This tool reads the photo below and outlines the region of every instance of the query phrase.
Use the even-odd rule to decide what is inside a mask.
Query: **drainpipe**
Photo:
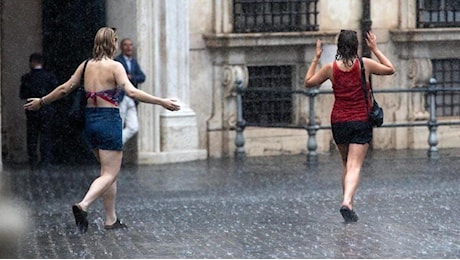
[[[365,57],[371,57],[371,53],[365,41],[367,32],[371,30],[372,28],[372,24],[370,8],[370,0],[362,0],[362,11],[361,28],[362,42],[361,40],[362,50],[362,56]]]
[[[370,58],[371,56],[371,52],[366,43],[366,38],[367,32],[371,30],[372,28],[372,24],[370,8],[370,0],[362,0],[362,8],[361,29],[361,37],[362,57],[366,57]],[[372,87],[372,78],[373,77],[369,76],[369,83]],[[369,148],[371,151],[373,148],[373,144],[371,141]]]

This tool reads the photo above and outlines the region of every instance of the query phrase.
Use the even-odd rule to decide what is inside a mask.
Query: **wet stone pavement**
[[[98,167],[61,167],[52,171],[32,172],[23,167],[5,165],[3,173],[11,196],[21,202],[28,210],[30,226],[14,256],[18,258],[460,258],[460,187],[460,150],[440,150],[441,159],[432,162],[428,159],[425,151],[373,151],[369,153],[362,170],[362,177],[355,201],[355,209],[361,219],[355,224],[345,224],[339,212],[341,198],[339,157],[337,153],[321,154],[317,166],[306,165],[306,155],[247,158],[238,164],[234,159],[219,159],[153,166],[125,166],[120,175],[118,186],[118,216],[130,227],[126,230],[108,231],[103,230],[103,213],[101,199],[93,204],[89,211],[90,226],[87,234],[81,235],[76,230],[70,205],[80,200],[93,178],[98,175]]]

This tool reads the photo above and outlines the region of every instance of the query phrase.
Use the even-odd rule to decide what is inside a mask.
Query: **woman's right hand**
[[[40,98],[28,98],[27,101],[27,103],[23,105],[23,108],[26,110],[32,111],[36,111],[40,109],[42,105],[41,100]]]
[[[322,51],[322,45],[321,40],[318,39],[316,43],[316,51],[315,58],[318,59],[321,57]]]

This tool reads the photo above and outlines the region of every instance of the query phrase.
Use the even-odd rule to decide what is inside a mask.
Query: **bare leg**
[[[347,171],[347,163],[348,151],[349,145],[347,144],[338,144],[337,146],[339,150],[341,156],[342,162],[342,194],[344,194],[345,190],[345,185],[344,187],[345,182],[345,178]]]
[[[108,195],[109,201],[114,205],[111,207],[106,207],[105,202],[104,205],[106,209],[106,216],[111,216],[112,219],[115,215],[115,209],[116,181],[120,169],[122,157],[122,151],[99,150],[95,152],[96,157],[100,160],[101,168],[101,172],[100,177],[96,178],[91,185],[88,191],[82,201],[78,203],[82,210],[87,211],[88,207],[98,198],[104,195],[108,191]],[[107,212],[108,208],[111,212]]]
[[[343,171],[344,173],[342,177],[343,195],[343,199],[342,206],[345,206],[351,209],[353,208],[353,198],[358,186],[360,178],[360,171],[365,157],[369,146],[369,144],[348,144],[348,152],[346,158],[346,166]]]
[[[105,221],[105,225],[110,225],[114,224],[117,219],[115,206],[117,187],[117,181],[115,181],[106,191],[103,195],[103,202],[106,216]]]

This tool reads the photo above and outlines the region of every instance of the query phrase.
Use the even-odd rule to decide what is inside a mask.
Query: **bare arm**
[[[166,109],[172,111],[176,111],[180,110],[180,106],[174,102],[177,100],[172,99],[162,98],[151,95],[139,89],[135,88],[129,80],[125,71],[121,63],[117,63],[115,69],[115,78],[118,85],[122,86],[127,96],[128,96],[138,101],[151,104],[160,105]]]
[[[366,38],[366,42],[369,48],[379,61],[380,62],[377,62],[371,59],[364,59],[365,61],[366,69],[370,74],[383,75],[389,75],[394,74],[395,70],[393,65],[385,55],[378,49],[376,41],[376,37],[374,33],[370,32],[369,31]]]
[[[316,73],[316,68],[322,53],[321,42],[320,40],[317,40],[316,47],[316,52],[315,56],[312,61],[308,70],[305,77],[304,86],[308,88],[309,87],[313,87],[318,86],[328,79],[330,78],[331,68],[330,64],[327,65],[323,67]]]
[[[76,89],[79,85],[84,63],[81,63],[68,81],[55,88],[52,92],[40,98],[27,98],[28,103],[23,106],[25,110],[36,110],[40,109],[44,105],[46,105],[56,101],[66,96]]]

